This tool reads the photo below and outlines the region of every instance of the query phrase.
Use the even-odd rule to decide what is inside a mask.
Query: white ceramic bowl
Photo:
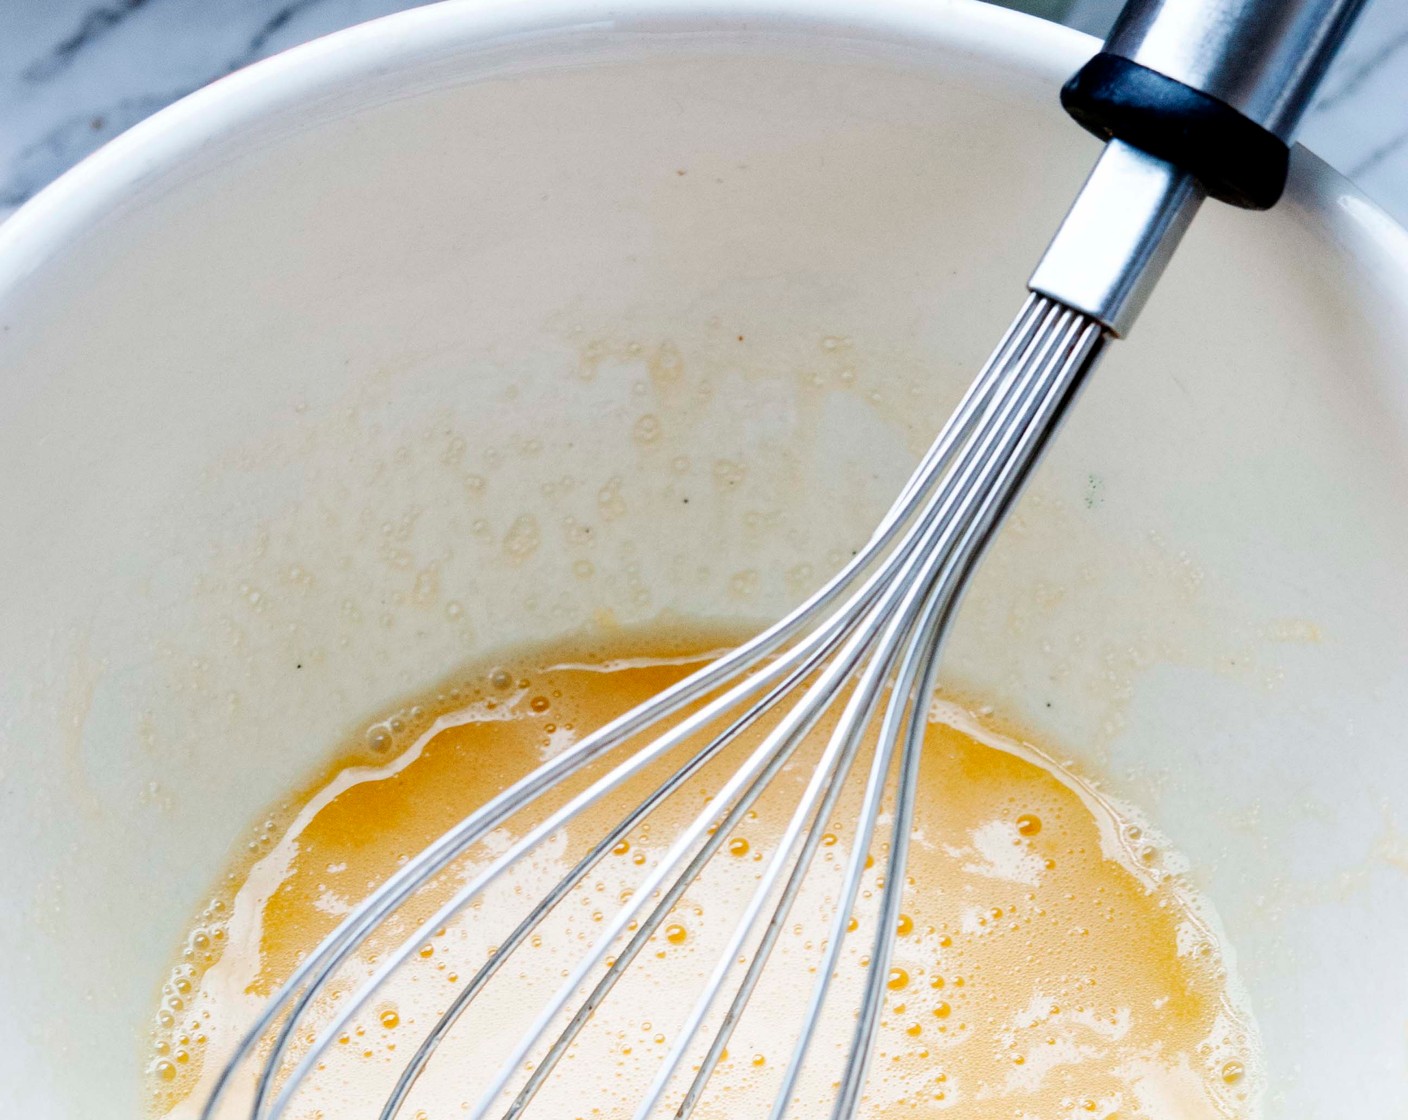
[[[967,0],[599,5],[535,3],[452,3],[410,12],[294,50],[182,101],[83,163],[0,229],[0,1115],[41,1120],[137,1117],[145,1028],[178,935],[245,828],[365,720],[465,660],[508,643],[664,613],[758,619],[779,614],[860,542],[1017,305],[1027,272],[1097,150],[1059,111],[1054,91],[1094,41]],[[1173,837],[1221,914],[1263,1031],[1272,1084],[1267,1115],[1300,1120],[1395,1112],[1408,1094],[1408,811],[1408,580],[1407,238],[1315,157],[1298,151],[1288,200],[1270,216],[1207,208],[1133,336],[1108,357],[976,584],[950,653],[951,676],[1045,734]]]

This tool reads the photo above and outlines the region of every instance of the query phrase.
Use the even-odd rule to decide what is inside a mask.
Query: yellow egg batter
[[[931,708],[905,891],[878,1045],[861,1113],[868,1117],[1160,1120],[1256,1116],[1261,1087],[1255,1037],[1236,997],[1225,953],[1166,846],[1087,784],[1059,771],[1038,751],[941,700]],[[490,796],[574,740],[689,672],[701,652],[640,634],[611,650],[545,651],[469,674],[377,724],[285,809],[262,822],[244,858],[195,922],[163,993],[148,1061],[154,1118],[191,1120],[238,1036],[295,965],[374,886]],[[687,892],[548,1081],[527,1114],[558,1120],[629,1118],[750,895],[809,776],[829,723],[819,728]],[[522,916],[614,821],[668,772],[654,769],[551,840],[456,921],[432,936],[335,1042],[289,1113],[301,1120],[375,1117],[399,1070],[454,995]],[[451,1034],[401,1113],[409,1120],[447,1120],[466,1115],[516,1038],[677,834],[758,740],[754,733],[717,759],[612,850],[506,965]],[[867,759],[852,776],[760,985],[695,1113],[702,1118],[766,1116],[815,975],[852,837]],[[825,1117],[870,956],[887,850],[885,816],[875,839],[823,1024],[790,1116]],[[300,1048],[385,949],[548,809],[538,809],[493,834],[449,870],[346,970],[314,1015]],[[716,1009],[660,1112],[670,1115],[721,1015]],[[244,1080],[230,1099],[248,1102]]]

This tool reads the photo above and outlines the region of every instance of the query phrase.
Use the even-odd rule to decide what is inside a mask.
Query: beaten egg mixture
[[[869,1118],[1153,1120],[1256,1116],[1260,1085],[1255,1036],[1206,909],[1150,830],[1036,749],[941,698],[930,709],[906,880],[878,1042],[860,1113]],[[376,724],[309,786],[259,825],[234,868],[193,923],[161,997],[147,1059],[154,1119],[193,1120],[238,1037],[303,956],[397,867],[507,785],[582,736],[699,667],[708,650],[639,634],[609,650],[539,650],[468,673]],[[562,1120],[629,1118],[750,896],[799,796],[834,719],[819,726],[676,906],[536,1097],[527,1114]],[[645,772],[544,844],[457,919],[434,933],[331,1045],[288,1114],[303,1120],[376,1117],[400,1070],[452,999],[524,914],[618,818],[669,771]],[[760,728],[723,753],[612,849],[480,994],[419,1081],[400,1115],[410,1120],[454,1120],[469,1113],[515,1040],[679,832],[761,738]],[[772,958],[694,1113],[701,1118],[767,1116],[824,948],[869,762],[863,757],[853,772]],[[826,1116],[869,965],[888,843],[882,815],[821,1027],[788,1115]],[[407,937],[451,892],[602,768],[597,767],[493,833],[447,870],[342,972],[295,1045],[294,1056],[395,939]],[[235,1081],[222,1117],[248,1108],[250,1078]],[[663,1107],[671,1111],[701,1058],[695,1058]],[[721,1013],[716,1009],[701,1033],[700,1056]]]

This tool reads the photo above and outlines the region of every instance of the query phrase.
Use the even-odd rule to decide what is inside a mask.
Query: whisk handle
[[[1118,139],[1192,174],[1212,197],[1250,209],[1267,209],[1279,199],[1287,178],[1290,141],[1332,59],[1366,0],[1130,0],[1119,15],[1103,48],[1062,89],[1062,104],[1079,123],[1103,139]]]
[[[1062,89],[1062,103],[1083,126],[1107,141],[1106,148],[1031,277],[1028,288],[1096,319],[1115,337],[1126,337],[1206,195],[1249,209],[1267,209],[1279,199],[1288,175],[1290,139],[1365,0],[1128,0],[1103,49]]]

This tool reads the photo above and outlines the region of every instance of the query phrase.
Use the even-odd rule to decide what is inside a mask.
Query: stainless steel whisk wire
[[[859,665],[864,666],[841,717],[720,963],[636,1114],[644,1118],[659,1101],[789,861],[794,869],[726,1018],[676,1115],[686,1116],[696,1103],[761,972],[859,748],[903,645],[908,644],[882,727],[824,964],[784,1081],[788,1094],[800,1073],[854,900],[897,742],[906,733],[904,781],[911,782],[936,667],[934,650],[969,570],[1101,347],[1104,330],[1091,320],[1040,296],[1032,296],[870,541],[837,576],[780,623],[570,748],[490,801],[397,872],[304,961],[247,1033],[218,1081],[201,1116],[212,1120],[235,1072],[282,1016],[249,1115],[254,1120],[280,1118],[329,1045],[411,954],[519,858],[650,763],[768,689],[603,837],[526,917],[456,997],[408,1064],[380,1115],[391,1120],[452,1024],[544,917],[632,827],[801,682],[819,672],[814,684],[674,842],[563,985],[498,1073],[471,1115],[480,1120],[578,989],[651,897],[704,836],[704,842],[621,951],[504,1115],[522,1112],[595,1009],[724,839],[828,709]],[[396,949],[347,1001],[273,1093],[297,1027],[322,990],[366,937],[431,877],[548,788],[742,673],[744,678],[647,744],[539,823],[460,890]],[[881,909],[895,913],[881,922],[871,977],[846,1078],[860,1075],[880,1005],[897,907],[905,845],[897,822]],[[788,649],[777,652],[859,581],[844,604]],[[836,1117],[853,1115],[856,1100],[838,1099]],[[924,660],[935,663],[918,690],[914,686]],[[782,1116],[788,1096],[779,1093],[773,1116]]]
[[[761,978],[882,703],[884,707],[865,779],[855,831],[795,1041],[773,1100],[769,1120],[781,1120],[791,1104],[824,1012],[886,797],[891,798],[890,838],[867,973],[831,1111],[832,1120],[852,1120],[859,1110],[880,1022],[905,877],[921,752],[944,639],[970,575],[1108,339],[1126,335],[1205,196],[1257,210],[1274,204],[1286,182],[1291,135],[1365,0],[1129,0],[1103,49],[1064,87],[1063,104],[1107,145],[1032,276],[1026,303],[869,541],[838,573],[783,620],[589,735],[498,794],[393,873],[306,957],[238,1042],[201,1112],[201,1120],[217,1120],[237,1075],[251,1065],[256,1084],[246,1120],[281,1120],[332,1044],[411,954],[547,838],[677,748],[724,724],[606,832],[530,910],[455,996],[402,1070],[378,1117],[394,1120],[445,1037],[518,948],[617,844],[748,729],[770,714],[781,716],[648,870],[494,1073],[468,1116],[485,1120],[526,1065],[528,1076],[500,1115],[513,1120],[529,1106],[610,992],[751,807],[839,700],[840,714],[732,932],[635,1111],[634,1120],[655,1114],[721,999],[728,1003],[673,1115],[686,1120],[698,1103]],[[345,963],[428,882],[542,795],[674,716],[678,718],[525,831],[383,957],[294,1061],[293,1041]],[[542,1055],[528,1063],[575,999],[579,1000]]]

